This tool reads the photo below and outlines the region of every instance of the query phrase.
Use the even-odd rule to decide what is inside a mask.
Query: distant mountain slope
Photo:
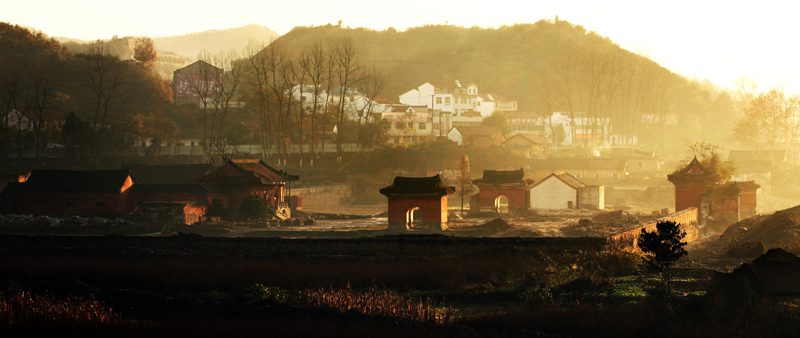
[[[220,30],[212,30],[176,36],[153,38],[154,44],[158,53],[158,58],[155,65],[156,71],[163,76],[168,78],[172,76],[172,72],[196,60],[201,52],[205,50],[212,53],[231,51],[242,51],[251,41],[259,43],[268,44],[278,37],[277,33],[265,27],[256,25],[248,25],[236,28]],[[127,59],[132,56],[135,37],[115,37],[104,41],[120,59]],[[61,37],[56,38],[65,47],[73,53],[78,54],[89,52],[94,41],[87,41]]]
[[[669,120],[668,115],[681,115],[680,121],[696,131],[715,120],[717,127],[729,120],[716,117],[729,116],[730,99],[711,86],[690,81],[646,58],[622,49],[610,40],[565,21],[543,21],[532,24],[522,24],[495,29],[469,28],[450,26],[424,26],[398,32],[393,29],[378,31],[360,28],[352,29],[335,26],[297,27],[274,42],[292,54],[305,50],[316,43],[331,43],[346,38],[354,43],[364,66],[374,67],[388,79],[385,95],[396,100],[398,95],[427,82],[452,86],[453,80],[459,80],[463,83],[476,82],[480,93],[490,93],[519,101],[520,110],[544,113],[553,111],[582,112],[598,116],[616,116],[616,130],[637,129],[643,114],[658,115],[661,121]],[[712,132],[729,132],[724,128],[715,128]]]
[[[178,36],[163,37],[153,38],[157,50],[174,53],[181,56],[191,59],[196,59],[199,54],[204,50],[214,53],[221,51],[235,50],[240,51],[247,46],[250,41],[267,44],[278,37],[278,34],[266,27],[257,25],[248,25],[236,28],[219,30],[212,30]]]

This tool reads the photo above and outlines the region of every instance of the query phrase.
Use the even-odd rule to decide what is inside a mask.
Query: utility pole
[[[470,164],[468,156],[465,153],[462,157],[460,164],[460,179],[461,201],[461,214],[463,218],[464,212],[464,206],[465,184],[465,176],[469,175],[470,171]]]

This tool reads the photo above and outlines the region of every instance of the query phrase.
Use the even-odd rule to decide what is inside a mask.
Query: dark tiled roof
[[[131,174],[130,170],[96,170],[82,171],[60,170],[33,170],[24,187],[24,192],[114,192],[119,193],[127,178]]]
[[[403,196],[441,196],[455,192],[455,187],[449,186],[444,186],[439,175],[437,175],[430,177],[403,177],[399,176],[395,177],[393,184],[389,186],[379,189],[380,193],[388,197]]]
[[[137,184],[145,184],[149,185],[154,184],[164,185],[187,184],[196,184],[198,179],[206,175],[209,171],[210,167],[206,164],[174,164],[172,165],[142,165],[131,167],[132,173],[136,180]]]
[[[534,135],[518,133],[505,140],[504,144],[508,143],[514,139],[518,138],[524,140],[529,143],[532,144],[549,145],[550,143],[545,137],[538,135]]]
[[[526,184],[524,177],[524,172],[522,168],[516,170],[505,171],[497,170],[483,170],[483,176],[480,180],[476,180],[475,183],[480,185],[481,184],[491,185],[498,184]]]
[[[458,126],[453,128],[457,129],[463,136],[473,136],[471,137],[480,136],[485,136],[502,135],[502,131],[498,128],[494,127],[474,126]]]
[[[673,183],[677,182],[681,182],[689,180],[694,181],[713,181],[715,177],[714,173],[702,165],[699,160],[695,157],[688,165],[668,175],[668,180]]]
[[[291,175],[286,172],[270,166],[261,160],[253,159],[235,159],[228,162],[233,165],[243,169],[256,175],[263,179],[267,179],[273,181],[294,181],[299,179],[299,176],[295,175]]]
[[[200,183],[193,183],[191,184],[136,184],[131,191],[135,193],[151,194],[152,193],[167,193],[200,194],[208,192]]]

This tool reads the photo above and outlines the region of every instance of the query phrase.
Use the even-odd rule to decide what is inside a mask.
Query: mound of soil
[[[744,246],[748,242],[752,243],[759,242],[767,249],[779,247],[792,252],[800,252],[800,205],[792,208],[779,211],[771,215],[752,217],[731,225],[719,238],[720,244],[726,247],[731,248],[739,246]]]

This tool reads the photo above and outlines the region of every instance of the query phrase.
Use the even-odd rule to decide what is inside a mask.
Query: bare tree
[[[273,69],[269,67],[268,62],[269,57],[266,55],[269,51],[265,46],[257,44],[250,44],[247,48],[246,54],[248,65],[245,75],[247,87],[253,98],[256,104],[259,122],[259,137],[262,149],[262,156],[266,157],[271,144],[271,131],[272,125],[269,113],[270,104],[269,95],[269,89],[267,85],[267,80],[270,76],[270,73]]]
[[[374,67],[369,71],[363,71],[361,78],[358,82],[360,85],[359,90],[362,94],[360,101],[355,106],[358,116],[359,138],[362,146],[367,146],[372,145],[372,136],[365,132],[369,129],[372,116],[377,102],[376,99],[384,91],[386,84],[385,79]]]
[[[212,56],[205,53],[203,60],[220,71],[216,77],[216,90],[211,91],[210,100],[212,108],[212,113],[210,123],[206,125],[208,129],[207,135],[210,135],[214,149],[217,155],[223,158],[227,157],[227,144],[225,136],[225,122],[229,114],[234,106],[239,106],[238,98],[239,90],[244,72],[244,67],[237,64],[239,58],[239,54],[235,52],[229,52],[227,53],[222,53]]]
[[[310,80],[312,98],[311,109],[311,131],[310,152],[313,154],[310,163],[313,168],[314,162],[314,157],[318,156],[317,149],[317,119],[318,109],[320,104],[319,100],[323,90],[322,86],[327,80],[327,65],[328,54],[322,45],[317,43],[307,52],[302,54],[299,60],[300,67],[305,75]]]
[[[125,72],[124,64],[118,60],[109,46],[102,41],[98,41],[93,46],[90,54],[84,55],[84,64],[86,76],[86,85],[94,101],[93,117],[93,130],[100,136],[106,135],[114,105],[122,95],[122,87],[124,82]],[[99,151],[102,136],[101,138],[96,138],[95,151]]]
[[[20,109],[23,81],[23,67],[2,67],[0,70],[0,102],[3,110],[0,112],[2,121],[2,130],[0,130],[0,155],[5,156],[8,154],[10,139],[9,140],[11,116],[12,112]],[[16,60],[0,60],[9,65],[20,64],[12,62]]]
[[[341,163],[342,159],[343,147],[342,148],[343,140],[344,125],[347,117],[348,104],[347,100],[349,92],[358,85],[359,79],[357,75],[361,70],[361,66],[355,46],[351,39],[344,39],[339,42],[334,49],[336,68],[336,75],[339,92],[339,99],[336,114],[336,120],[337,136],[336,140],[337,148],[337,163]]]

